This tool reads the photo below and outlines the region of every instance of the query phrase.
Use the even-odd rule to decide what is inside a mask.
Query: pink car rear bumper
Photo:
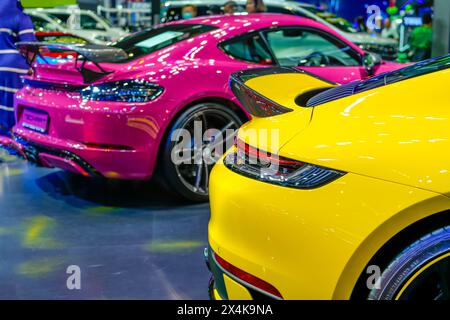
[[[101,176],[109,178],[139,180],[150,179],[153,169],[149,160],[150,156],[149,152],[142,152],[134,150],[113,150],[106,147],[91,147],[72,141],[63,140],[48,136],[25,129],[19,128],[14,128],[14,135],[16,143],[12,146],[22,154],[29,160],[37,163],[43,166],[53,168],[55,167],[81,174],[85,176]]]
[[[157,117],[158,106],[165,103],[158,100],[146,105],[104,102],[83,102],[80,97],[69,93],[44,90],[45,99],[39,94],[41,89],[20,90],[16,98],[16,113],[17,123],[13,131],[16,143],[16,149],[21,149],[28,159],[48,167],[56,167],[88,176],[101,176],[118,179],[142,180],[148,179],[152,176],[156,160],[160,138],[160,123],[164,121],[164,117]],[[47,130],[43,133],[37,132],[24,125],[23,110],[30,110],[48,114]]]

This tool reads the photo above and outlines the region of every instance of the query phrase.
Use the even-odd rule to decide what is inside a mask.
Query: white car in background
[[[35,31],[38,32],[56,31],[61,32],[68,32],[68,30],[65,26],[63,22],[58,19],[49,17],[48,15],[39,12],[33,9],[25,9],[25,13],[30,16],[34,26]]]
[[[128,34],[123,29],[111,27],[108,22],[101,18],[91,11],[71,8],[54,8],[48,9],[39,8],[35,9],[26,9],[25,12],[30,15],[37,31],[59,31],[69,33],[86,39],[95,44],[104,44],[115,41]]]

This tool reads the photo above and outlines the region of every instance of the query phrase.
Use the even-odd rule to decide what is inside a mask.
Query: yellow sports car
[[[213,299],[256,299],[263,298],[286,299],[450,299],[450,90],[450,55],[423,62],[367,80],[338,86],[303,72],[287,68],[247,70],[233,75],[230,83],[234,92],[254,118],[239,130],[235,145],[215,167],[210,180],[211,216],[209,227],[209,248],[204,252],[213,275],[210,285],[210,293]]]

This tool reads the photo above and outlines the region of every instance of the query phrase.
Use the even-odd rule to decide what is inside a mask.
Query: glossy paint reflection
[[[0,298],[9,299],[207,299],[206,285],[209,277],[202,258],[203,248],[207,243],[206,231],[209,209],[207,205],[190,205],[175,200],[159,191],[155,185],[143,183],[114,183],[97,180],[88,181],[76,176],[46,169],[29,166],[23,161],[3,153],[0,156],[0,257]],[[79,265],[82,271],[82,290],[67,290],[66,285],[66,268],[71,264]]]
[[[194,18],[188,22],[194,25],[202,24],[217,28],[196,36],[138,57],[125,63],[102,63],[101,67],[110,73],[80,93],[79,89],[71,91],[28,85],[17,94],[17,113],[20,120],[14,131],[27,140],[68,151],[78,156],[88,163],[101,175],[118,179],[145,180],[153,175],[161,143],[174,120],[187,107],[207,101],[213,101],[239,109],[240,105],[228,86],[228,81],[231,74],[243,69],[268,66],[269,64],[240,60],[226,53],[220,47],[221,42],[256,30],[287,26],[298,26],[320,29],[347,43],[357,56],[365,54],[362,50],[332,30],[311,20],[289,15],[270,14],[256,15],[204,17]],[[34,75],[34,80],[80,87],[86,86],[70,61],[56,65],[40,65]],[[36,134],[22,125],[21,116],[26,107],[46,112],[50,118],[48,134]],[[341,78],[342,68],[324,67],[310,68],[312,72],[339,82],[345,82],[362,77],[361,66],[355,66],[347,76]],[[136,94],[133,99],[123,84],[146,81],[146,87],[139,86],[133,90]],[[401,67],[395,64],[382,64],[378,72]],[[185,19],[171,24],[175,29],[186,23]],[[147,92],[152,99],[143,98],[141,92]],[[104,146],[115,146],[113,151]],[[105,147],[91,149],[92,145]],[[245,115],[247,111],[241,110],[240,114]]]

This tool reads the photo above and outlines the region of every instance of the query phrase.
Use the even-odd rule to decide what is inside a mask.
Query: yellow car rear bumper
[[[449,207],[449,198],[429,191],[349,173],[325,186],[311,190],[302,190],[278,186],[253,180],[235,173],[220,163],[213,169],[210,182],[211,218],[209,226],[209,240],[212,250],[229,263],[273,285],[282,295],[284,299],[349,299],[358,277],[363,273],[370,259],[382,245],[402,229],[425,216],[444,210]],[[241,298],[247,294],[230,280],[216,279],[216,281],[232,283],[221,289],[227,291],[222,298]]]

